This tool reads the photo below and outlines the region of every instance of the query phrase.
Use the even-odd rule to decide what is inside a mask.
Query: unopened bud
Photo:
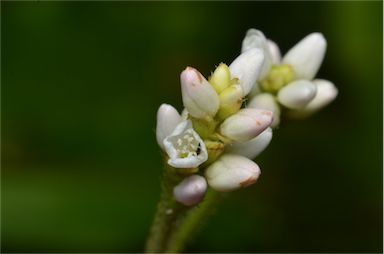
[[[226,152],[227,152],[244,156],[252,160],[253,159],[266,149],[270,142],[272,138],[272,128],[268,128],[261,133],[261,134],[254,138],[248,141],[244,142],[236,142],[231,145],[230,144],[226,150]]]
[[[338,90],[333,83],[327,80],[317,79],[318,80],[313,80],[313,82],[317,87],[317,92],[315,98],[309,102],[307,106],[303,109],[306,111],[310,112],[314,112],[324,107],[330,103],[337,97],[338,91]]]
[[[192,206],[198,204],[203,198],[206,192],[207,186],[207,184],[205,178],[199,175],[192,175],[187,177],[181,182],[178,185],[174,187],[173,192],[175,200],[187,206]]]
[[[247,106],[248,108],[252,108],[268,110],[272,112],[273,112],[273,121],[271,125],[271,127],[275,127],[279,125],[280,121],[280,107],[277,102],[275,97],[269,93],[260,93],[252,98]]]
[[[242,156],[233,154],[224,154],[215,162],[206,169],[205,173],[208,183],[214,190],[219,191],[226,192],[235,190],[239,188],[248,186],[256,182],[260,174],[260,169],[256,163]]]
[[[219,108],[219,100],[218,95],[202,74],[195,69],[188,66],[181,74],[181,86],[183,103],[185,107],[188,111],[190,115],[196,118],[206,118],[213,117],[217,112]]]
[[[222,91],[219,96],[220,102],[220,107],[218,113],[218,118],[222,120],[226,119],[228,116],[232,115],[240,110],[242,103],[243,96],[243,92],[241,86],[239,85],[231,85]]]
[[[292,109],[301,109],[305,107],[316,95],[316,88],[315,84],[310,81],[306,80],[296,80],[287,85],[280,90],[277,96],[279,102],[286,107]]]
[[[313,33],[308,35],[299,42],[292,48],[287,52],[282,61],[284,64],[288,64],[292,66],[295,72],[295,79],[306,79],[310,80],[314,78],[320,67],[324,57],[327,45],[327,43],[324,37],[321,33]]]
[[[267,41],[267,45],[271,58],[271,60],[272,64],[276,65],[280,63],[281,59],[281,55],[280,50],[277,44],[273,41],[268,39]]]
[[[243,142],[252,139],[258,135],[266,129],[272,123],[273,119],[273,114],[271,111],[265,110],[247,108],[241,110],[235,114],[226,119],[220,126],[220,133],[226,137],[235,141]]]
[[[245,96],[251,91],[257,80],[263,64],[264,59],[264,55],[262,50],[254,48],[246,51],[239,56],[233,61],[229,67],[231,74],[231,79],[237,78],[239,81],[239,83],[243,90],[243,96]]]
[[[209,79],[209,82],[218,94],[219,94],[226,88],[231,85],[231,78],[230,71],[227,65],[223,63],[221,63],[215,70]]]

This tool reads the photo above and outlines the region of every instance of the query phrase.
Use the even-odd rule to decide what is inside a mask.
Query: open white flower
[[[260,49],[264,51],[265,58],[270,60],[264,66],[269,67],[268,75],[262,76],[258,81],[258,85],[255,86],[251,94],[253,95],[265,91],[265,92],[278,93],[278,99],[281,104],[288,108],[296,110],[305,108],[316,96],[316,91],[318,87],[318,83],[312,81],[321,66],[325,53],[327,47],[327,43],[324,37],[321,33],[312,33],[306,36],[293,47],[281,58],[280,51],[276,43],[270,40],[266,39],[263,33],[255,29],[249,29],[243,41],[242,50],[245,52],[254,48]],[[306,81],[308,85],[297,85],[298,80]],[[328,104],[336,97],[328,96],[333,99],[324,100]],[[293,83],[297,83],[293,86],[289,86]],[[283,92],[279,90],[286,90]]]
[[[164,139],[163,143],[166,151],[169,157],[168,164],[176,168],[193,168],[197,167],[203,163],[208,159],[208,155],[206,147],[203,141],[193,128],[190,120],[185,120],[176,126],[174,130],[169,136]]]

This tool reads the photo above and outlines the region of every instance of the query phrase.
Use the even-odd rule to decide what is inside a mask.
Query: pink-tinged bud
[[[210,187],[217,191],[226,192],[232,191],[244,187],[246,187],[256,182],[260,174],[260,169],[256,163],[242,156],[233,154],[224,154],[215,162],[206,169],[205,173],[208,183]]]
[[[310,80],[314,78],[319,69],[321,65],[326,51],[327,43],[324,37],[321,33],[313,33],[308,35],[299,42],[287,52],[282,61],[283,64],[287,64],[292,66],[295,72],[295,79],[306,79]]]
[[[195,69],[191,67],[187,67],[181,74],[180,78],[181,80],[181,87],[183,103],[185,107],[188,111],[191,116],[201,119],[215,116],[219,108],[219,98],[213,87],[209,83],[203,76],[202,74]]]
[[[248,108],[252,108],[268,110],[273,112],[273,121],[271,125],[271,127],[275,127],[279,125],[280,121],[280,107],[277,101],[276,100],[275,96],[269,93],[260,93],[253,97],[250,101],[247,106]]]
[[[259,78],[259,74],[263,65],[264,57],[263,51],[260,49],[254,48],[249,50],[248,50],[243,53],[235,59],[229,67],[231,74],[231,79],[238,78],[239,84],[243,90],[243,96],[246,96],[252,89],[255,84],[257,79]]]
[[[180,123],[181,119],[180,115],[179,114],[176,109],[172,106],[167,104],[162,104],[159,108],[157,114],[157,115],[156,138],[159,145],[163,150],[164,148],[163,140],[172,133],[176,126]]]
[[[246,142],[236,142],[229,146],[226,150],[226,152],[227,152],[244,156],[250,159],[253,159],[266,149],[270,142],[272,138],[272,128],[268,128],[256,137]]]
[[[175,186],[173,190],[174,198],[179,202],[187,206],[191,206],[196,205],[202,200],[206,192],[207,188],[207,184],[205,178],[199,175],[192,175],[187,177],[181,182],[176,186]]]
[[[277,98],[280,103],[288,108],[293,109],[301,109],[305,107],[316,95],[317,90],[316,86],[313,82],[306,80],[296,80],[283,87],[278,93]]]
[[[220,133],[230,139],[235,141],[244,142],[250,140],[254,138],[264,131],[266,128],[270,126],[273,120],[273,113],[267,110],[255,109],[246,108],[241,110],[228,118],[221,124],[220,129]]]

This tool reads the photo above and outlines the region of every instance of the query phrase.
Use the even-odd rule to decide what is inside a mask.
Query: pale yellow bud
[[[209,79],[209,82],[218,94],[222,92],[223,90],[229,86],[230,86],[231,82],[230,71],[227,65],[223,63],[221,63],[215,70]]]
[[[217,115],[220,120],[223,120],[239,111],[242,105],[243,93],[242,87],[239,85],[231,85],[222,91],[219,96],[220,103],[220,107]]]

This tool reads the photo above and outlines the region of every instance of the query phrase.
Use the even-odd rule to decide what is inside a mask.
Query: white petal
[[[267,128],[272,122],[273,118],[273,114],[271,111],[256,109],[247,108],[241,110],[235,114],[229,117],[221,124],[220,129],[220,133],[225,136],[233,140],[242,142],[250,140],[257,136]]]
[[[192,175],[187,177],[173,189],[174,198],[179,202],[187,206],[190,206],[198,204],[203,198],[206,192],[207,188],[207,184],[205,178],[199,175]]]
[[[229,67],[231,74],[231,78],[239,78],[239,83],[243,89],[243,96],[245,96],[251,91],[257,80],[263,63],[264,57],[262,50],[258,49],[250,49],[239,56],[235,59]]]
[[[176,168],[194,168],[205,162],[208,158],[207,150],[205,145],[203,141],[197,133],[193,130],[191,120],[186,120],[177,125],[174,131],[170,135],[165,138],[163,142],[165,149],[169,157],[168,164]]]
[[[181,119],[180,115],[179,114],[176,109],[172,106],[167,104],[162,104],[159,108],[157,112],[156,138],[159,145],[163,150],[164,148],[163,141],[166,137],[172,133],[176,126],[180,123]]]
[[[267,44],[267,40],[263,33],[259,30],[255,29],[249,29],[247,32],[245,37],[242,43],[242,53],[252,49],[257,49],[261,50],[264,54],[264,60],[258,79],[260,80],[264,78],[268,73],[270,69],[272,62],[272,58]]]
[[[252,160],[253,159],[257,156],[263,151],[264,151],[269,144],[272,138],[272,128],[268,128],[265,130],[259,135],[253,139],[249,141],[245,142],[236,142],[230,146],[226,149],[227,152],[244,156]]]
[[[295,75],[296,79],[308,79],[310,80],[314,78],[320,67],[324,57],[326,49],[327,44],[324,36],[320,33],[312,33],[307,36],[299,42],[292,48],[287,52],[282,61],[284,64],[288,64],[292,66],[295,71]]]
[[[185,107],[188,111],[191,116],[198,118],[206,118],[207,116],[212,117],[216,114],[219,108],[219,99],[217,94],[213,88],[208,82],[202,75],[202,74],[195,69],[188,66],[181,74],[180,78],[181,80],[181,86],[183,103]]]
[[[283,87],[278,93],[277,97],[279,102],[283,105],[291,109],[302,109],[315,97],[316,93],[316,85],[310,81],[306,80],[296,80]]]
[[[224,154],[215,162],[206,169],[205,175],[207,179],[208,183],[214,190],[219,191],[226,192],[235,190],[239,188],[248,186],[256,182],[260,174],[260,169],[257,164],[250,160],[242,156],[233,154]]]
[[[302,110],[307,113],[312,113],[317,111],[323,108],[333,101],[337,96],[338,92],[338,90],[333,83],[327,80],[317,79],[312,81],[317,87],[317,92],[315,98],[309,102],[307,106]]]
[[[280,119],[280,107],[277,102],[274,96],[269,93],[260,93],[252,98],[247,106],[248,108],[252,108],[268,110],[273,112],[273,121],[271,125],[273,127],[275,127],[279,125]]]
[[[281,54],[280,50],[278,46],[274,41],[267,39],[267,44],[269,51],[269,52],[271,59],[272,64],[276,64],[274,65],[280,64],[281,58]]]

